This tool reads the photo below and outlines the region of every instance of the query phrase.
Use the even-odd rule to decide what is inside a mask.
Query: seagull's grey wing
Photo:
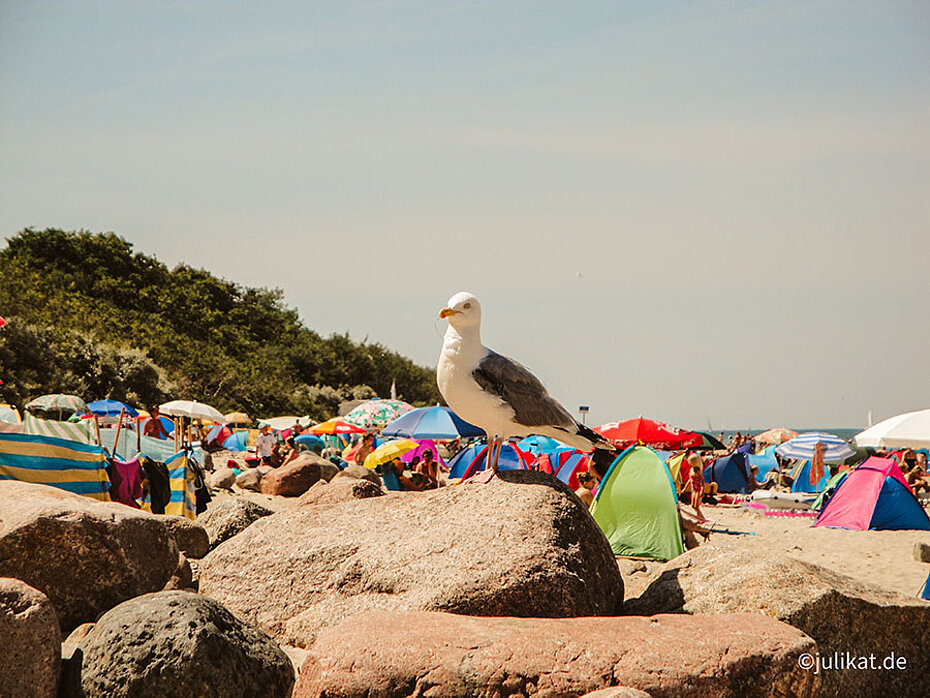
[[[515,361],[489,350],[488,354],[481,360],[472,375],[475,380],[484,390],[497,395],[514,409],[515,421],[526,426],[546,426],[574,428],[577,423],[565,409],[551,397],[538,379],[527,369]]]

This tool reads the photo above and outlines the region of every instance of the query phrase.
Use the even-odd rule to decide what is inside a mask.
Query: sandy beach
[[[919,593],[930,569],[930,565],[916,561],[913,554],[915,544],[921,542],[930,544],[930,533],[923,531],[854,531],[811,526],[814,519],[803,517],[767,516],[759,511],[736,505],[705,506],[701,508],[714,527],[749,532],[755,535],[713,534],[706,543],[701,539],[701,544],[741,550],[747,555],[763,555],[778,552],[853,578],[860,582],[913,597]],[[633,569],[644,566],[651,571],[658,563],[633,563],[625,560],[621,565],[629,597],[639,593],[645,574]]]

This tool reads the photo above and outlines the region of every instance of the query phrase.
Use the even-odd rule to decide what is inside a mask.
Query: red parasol
[[[640,417],[636,419],[608,423],[593,428],[596,431],[619,446],[624,447],[637,444],[643,444],[662,450],[675,450],[700,447],[703,443],[703,438],[700,434],[675,427],[668,424]]]

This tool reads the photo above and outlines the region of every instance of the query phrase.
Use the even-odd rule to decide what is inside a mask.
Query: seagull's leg
[[[494,478],[496,471],[497,461],[495,456],[498,439],[495,435],[494,437],[489,437],[488,448],[485,459],[485,469],[480,473],[470,479],[479,484],[485,484],[489,482]]]
[[[491,468],[496,475],[498,468],[499,458],[501,453],[504,441],[502,438],[498,437],[496,440],[496,448],[491,466]]]

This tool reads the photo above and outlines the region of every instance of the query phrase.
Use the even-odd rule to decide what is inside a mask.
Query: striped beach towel
[[[195,488],[196,473],[189,459],[190,451],[180,451],[164,461],[168,471],[170,481],[171,497],[169,502],[165,509],[165,515],[184,516],[192,520],[196,518],[196,501]],[[151,499],[147,493],[142,505],[143,510],[151,512]]]
[[[101,447],[69,440],[32,434],[0,433],[0,480],[16,480],[54,486],[76,494],[88,496],[101,501],[110,501],[109,491],[110,483],[106,470],[105,455]]]

